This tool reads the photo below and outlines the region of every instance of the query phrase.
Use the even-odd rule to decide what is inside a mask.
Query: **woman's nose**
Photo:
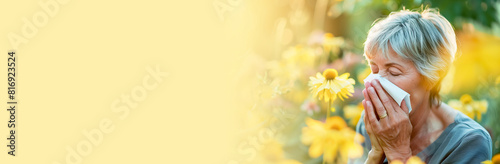
[[[389,73],[380,71],[376,74],[379,74],[381,77],[388,78],[388,74]]]

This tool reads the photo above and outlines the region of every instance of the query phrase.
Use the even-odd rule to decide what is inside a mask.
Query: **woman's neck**
[[[431,102],[427,101],[423,102],[425,103],[420,104],[417,108],[412,111],[414,112],[410,114],[410,120],[413,127],[412,133],[411,137],[412,139],[417,137],[420,135],[427,134],[430,129],[428,129],[428,124],[430,120],[433,116],[432,109],[429,104]],[[435,107],[434,104],[433,107]]]
[[[442,102],[439,106],[435,104],[436,105],[429,106],[430,101],[425,101],[427,102],[421,104],[414,112],[410,114],[410,120],[412,124],[413,128],[411,136],[411,147],[415,155],[424,149],[437,139],[444,130],[449,124],[453,123],[455,114],[456,114],[454,110]]]

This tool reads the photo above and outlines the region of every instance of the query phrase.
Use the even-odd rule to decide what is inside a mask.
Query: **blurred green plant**
[[[441,14],[447,18],[455,27],[461,27],[461,25],[464,21],[471,22],[475,22],[487,27],[491,28],[493,24],[499,24],[497,7],[496,5],[498,1],[496,0],[422,0],[377,0],[372,2],[376,6],[375,4],[386,4],[387,8],[380,10],[385,16],[395,9],[394,6],[395,4],[398,8],[396,9],[401,9],[404,7],[407,9],[413,9],[423,7],[439,8]]]
[[[353,39],[353,43],[358,53],[362,53],[363,43],[366,38],[366,34],[375,20],[388,15],[392,12],[405,8],[410,10],[429,7],[430,8],[438,8],[441,14],[449,20],[457,30],[461,30],[464,23],[472,23],[481,26],[482,29],[491,29],[495,24],[500,25],[498,8],[500,5],[498,0],[372,0],[345,0],[335,4],[330,7],[330,11],[334,11],[339,14],[328,14],[332,15],[324,21],[327,26],[331,22],[335,22],[342,18],[346,18],[350,23],[343,25],[351,28],[345,28],[350,30],[343,30],[338,34],[336,28],[342,28],[344,27],[333,27],[333,29],[325,28],[327,32],[334,32],[335,35]]]

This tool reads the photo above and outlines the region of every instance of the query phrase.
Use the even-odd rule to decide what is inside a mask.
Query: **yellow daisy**
[[[407,160],[406,164],[425,164],[425,162],[424,162],[417,156],[413,156],[411,157]],[[401,161],[397,160],[390,162],[393,164],[405,164]]]
[[[330,33],[326,33],[324,36],[323,45],[324,53],[325,51],[328,55],[331,52],[333,55],[338,56],[341,47],[344,43],[345,42],[343,38],[341,37],[335,37],[334,35]]]
[[[486,161],[481,162],[481,164],[492,164],[494,163],[490,160],[486,160]]]
[[[487,101],[483,100],[479,101],[474,101],[470,95],[469,94],[465,94],[461,96],[460,100],[451,100],[448,102],[448,106],[449,105],[455,109],[463,113],[469,117],[473,119],[478,118],[476,119],[480,122],[482,118],[482,114],[486,112],[487,110],[488,105]]]
[[[407,164],[425,164],[425,162],[424,162],[417,156],[412,156],[412,157],[408,159]]]
[[[480,164],[500,164],[500,154],[496,154],[496,156],[495,154],[491,160],[489,160],[484,161]]]
[[[353,95],[350,93],[354,93],[354,87],[355,81],[351,78],[349,78],[350,73],[345,73],[339,76],[335,69],[326,69],[323,74],[317,73],[316,77],[310,77],[309,85],[314,97],[319,96],[319,99],[329,103],[337,98],[337,94],[341,100]]]
[[[500,154],[497,154],[493,156],[492,161],[494,164],[500,164]]]
[[[334,116],[327,119],[325,123],[309,118],[306,119],[307,127],[302,128],[302,143],[306,145],[310,145],[309,152],[309,156],[313,158],[317,158],[323,155],[323,160],[329,163],[333,163],[336,159],[347,163],[347,157],[354,158],[360,157],[363,153],[363,149],[359,143],[364,141],[364,137],[357,133],[348,127],[346,123],[340,116]],[[339,159],[336,157],[340,154]]]

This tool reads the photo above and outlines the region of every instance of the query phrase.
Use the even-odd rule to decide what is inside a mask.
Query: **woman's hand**
[[[369,122],[371,130],[384,152],[389,162],[395,160],[405,161],[413,155],[410,148],[410,139],[412,131],[412,126],[408,114],[408,109],[404,104],[400,107],[385,91],[378,80],[374,80],[371,82],[367,82],[365,93],[367,92],[369,98],[367,101],[365,96],[365,116],[368,119],[364,122]],[[371,135],[370,137],[373,144],[373,141]]]
[[[385,158],[385,156],[384,152],[382,148],[378,142],[378,140],[374,135],[372,128],[372,126],[369,121],[367,115],[366,110],[365,110],[365,114],[363,118],[365,124],[365,128],[369,136],[371,143],[371,149],[369,152],[367,160],[366,159],[365,164],[377,164],[382,163]],[[363,91],[362,90],[365,100],[361,101],[365,109],[367,109],[367,106],[366,102],[371,100],[369,96],[365,88]]]

